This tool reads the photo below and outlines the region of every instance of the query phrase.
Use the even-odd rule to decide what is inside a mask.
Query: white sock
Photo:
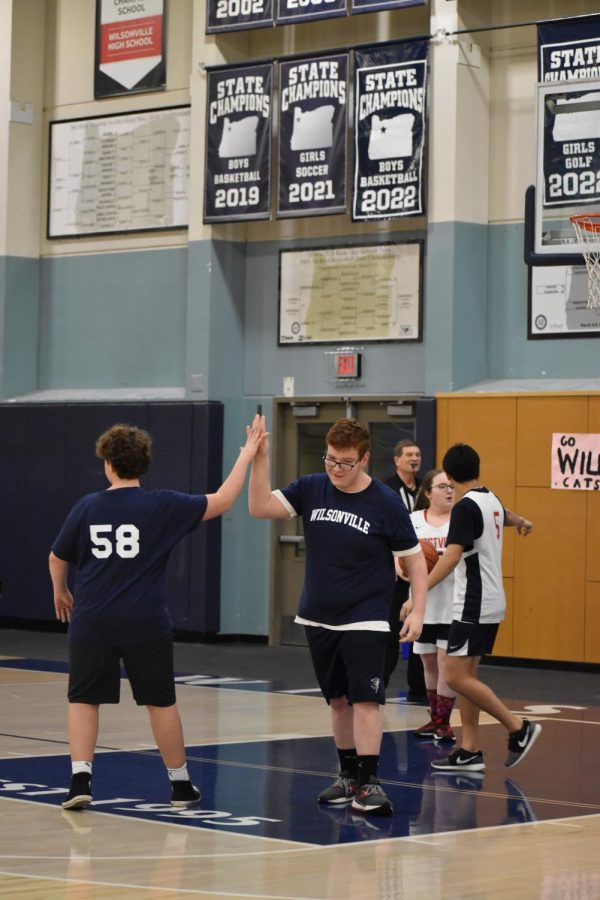
[[[186,762],[181,767],[177,768],[171,768],[167,767],[168,776],[170,781],[189,781],[189,775]]]
[[[72,761],[72,773],[73,775],[81,773],[85,773],[91,776],[92,772],[92,763],[85,761]]]

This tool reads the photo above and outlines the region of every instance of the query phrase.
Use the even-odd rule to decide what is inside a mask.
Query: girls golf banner
[[[561,82],[579,80],[600,80],[600,15],[538,25],[538,80],[542,82]]]
[[[339,213],[346,211],[346,170],[348,54],[284,62],[279,65],[279,164],[278,217]]]
[[[354,220],[386,219],[424,214],[423,164],[425,147],[428,40],[413,40],[386,47],[355,51],[355,141],[353,215]]]
[[[165,89],[166,77],[165,44],[164,38],[165,0],[96,0],[96,42],[94,84],[94,99],[137,92],[160,90]]]
[[[272,63],[249,66],[220,69],[208,72],[207,83],[206,149],[204,219],[206,223],[270,218],[271,150]]]
[[[274,25],[273,10],[273,0],[206,0],[206,33],[211,33],[265,27]]]

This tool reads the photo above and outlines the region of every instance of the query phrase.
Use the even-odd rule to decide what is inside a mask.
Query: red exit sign
[[[356,351],[351,353],[336,353],[334,356],[334,365],[335,377],[340,379],[353,378],[357,378],[360,376],[361,362],[361,354]]]

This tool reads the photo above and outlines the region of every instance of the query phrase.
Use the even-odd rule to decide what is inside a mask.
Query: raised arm
[[[240,450],[239,455],[229,474],[216,493],[207,494],[207,507],[203,520],[211,519],[219,516],[226,512],[233,504],[239,495],[243,487],[248,466],[255,456],[262,442],[268,439],[264,431],[264,419],[257,415],[253,419],[252,425],[246,427],[247,438],[245,444]]]
[[[264,415],[261,419],[261,425],[265,436],[261,443],[253,460],[249,482],[249,512],[254,518],[273,519],[284,519],[289,518],[289,513],[281,502],[272,494],[270,481],[269,444]]]

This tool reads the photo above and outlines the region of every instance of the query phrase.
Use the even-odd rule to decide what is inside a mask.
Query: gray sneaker
[[[368,783],[360,786],[352,802],[352,809],[368,815],[383,816],[390,816],[393,812],[393,808],[391,803],[382,789],[378,780],[371,775]]]
[[[541,725],[532,723],[528,720],[524,719],[522,728],[519,731],[509,734],[508,747],[508,754],[505,763],[505,767],[512,768],[519,764],[534,744],[542,730]]]
[[[357,781],[349,777],[348,773],[342,772],[331,786],[322,791],[318,797],[318,803],[334,804],[336,805],[350,803],[357,792],[358,786]]]

